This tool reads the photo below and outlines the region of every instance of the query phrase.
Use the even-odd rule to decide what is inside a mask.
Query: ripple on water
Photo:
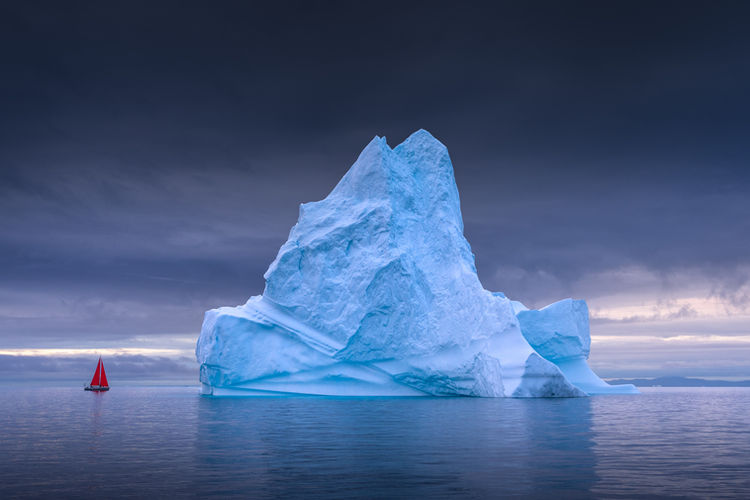
[[[0,397],[0,496],[125,496],[326,497],[404,497],[411,496],[484,498],[491,496],[587,498],[594,497],[677,496],[725,498],[750,497],[750,388],[645,389],[641,396],[612,396],[576,399],[362,398],[293,398],[225,399],[201,398],[193,387],[117,387],[105,394],[85,392],[77,388],[44,388],[10,387]]]

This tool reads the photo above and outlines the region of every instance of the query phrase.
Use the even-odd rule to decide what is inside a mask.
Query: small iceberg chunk
[[[636,394],[640,392],[632,385],[610,385],[597,376],[589,367],[587,361],[591,347],[588,306],[584,300],[576,300],[568,298],[551,304],[539,310],[530,310],[524,307],[517,308],[517,315],[523,335],[533,348],[543,357],[556,365],[571,383],[589,395],[600,394]]]

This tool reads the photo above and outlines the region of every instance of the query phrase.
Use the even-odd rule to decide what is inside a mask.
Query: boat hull
[[[86,386],[85,385],[84,390],[89,391],[98,391],[96,392],[104,391],[108,391],[110,387],[106,386]]]

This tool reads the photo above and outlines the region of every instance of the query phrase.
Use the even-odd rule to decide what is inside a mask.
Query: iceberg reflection
[[[222,484],[196,482],[197,492],[218,492],[225,495],[251,491],[255,497],[322,497],[341,496],[396,497],[416,495],[441,496],[456,494],[472,496],[503,495],[546,495],[586,497],[597,480],[591,426],[591,401],[587,398],[522,400],[512,399],[445,398],[200,398],[196,455],[198,468],[210,477],[222,477]]]

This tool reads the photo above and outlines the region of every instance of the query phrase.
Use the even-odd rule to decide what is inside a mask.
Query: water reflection
[[[198,405],[196,452],[203,477],[222,477],[220,482],[196,483],[197,490],[229,495],[252,491],[254,496],[410,496],[415,495],[442,496],[455,494],[483,497],[501,494],[531,496],[548,495],[586,497],[597,480],[592,430],[591,401],[587,399],[555,400],[497,400],[454,398],[444,399],[330,399],[326,398],[218,399],[203,398]]]
[[[701,498],[750,498],[750,429],[747,418],[750,413],[750,387],[725,388],[648,388],[637,398],[618,396],[593,399],[595,417],[593,425],[597,471],[602,478],[593,491],[601,496],[613,491],[625,497],[642,496],[691,496]]]
[[[553,400],[407,399],[208,399],[198,397],[196,388],[120,388],[98,396],[80,389],[23,387],[0,392],[0,497],[103,498],[129,496],[139,498],[213,496],[253,498],[274,497],[500,497],[679,497],[750,498],[750,422],[750,388],[645,390],[643,395]]]

